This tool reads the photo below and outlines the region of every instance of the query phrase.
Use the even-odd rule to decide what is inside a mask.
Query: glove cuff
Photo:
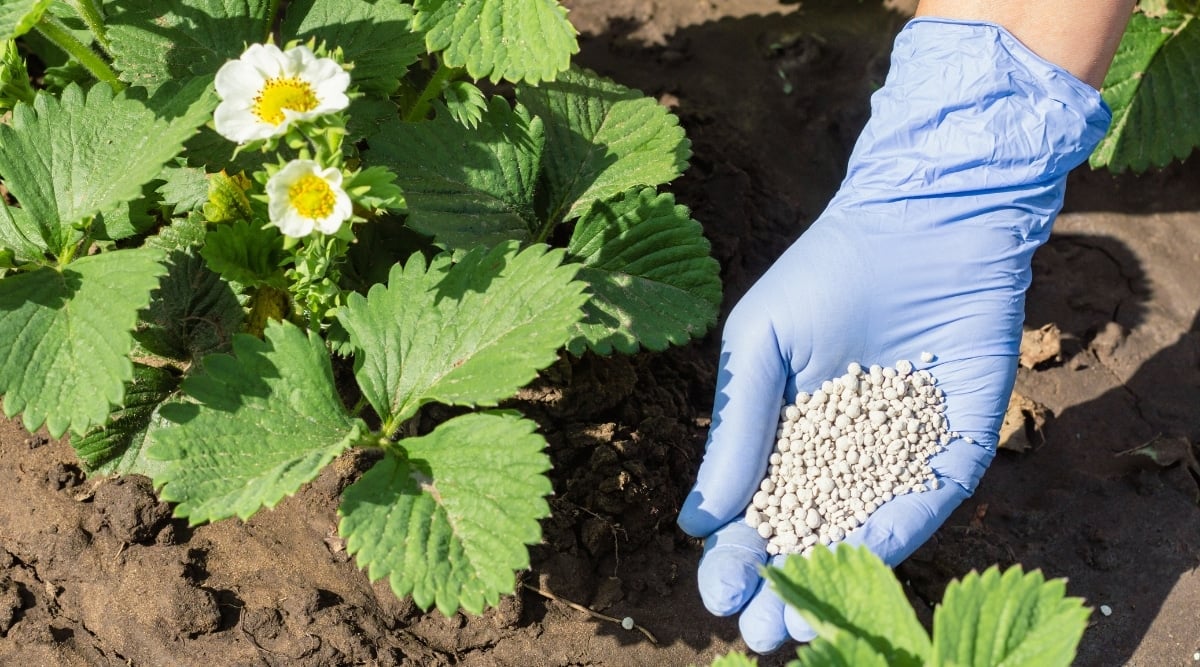
[[[1083,162],[1106,133],[1112,114],[1098,92],[1062,68],[1039,57],[997,24],[922,17],[911,20],[895,40],[890,70],[884,86],[872,96],[872,115],[851,156],[847,177],[830,209],[852,205],[856,213],[869,213],[874,209],[895,216],[895,202],[908,199],[942,199],[958,196],[973,197],[975,213],[987,211],[994,196],[996,209],[1019,209],[1034,226],[1025,231],[1034,237],[1049,233],[1048,224],[1061,206],[1066,173]],[[937,215],[926,224],[937,224]]]

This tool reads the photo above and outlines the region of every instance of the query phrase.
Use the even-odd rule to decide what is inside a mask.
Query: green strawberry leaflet
[[[403,439],[400,454],[391,452],[344,492],[339,533],[346,539],[347,549],[373,580],[387,577],[397,596],[410,595],[422,609],[434,605],[449,617],[460,607],[477,614],[516,586],[513,571],[530,565],[525,545],[536,543],[541,536],[538,520],[550,514],[545,498],[553,489],[543,473],[551,467],[541,437],[533,432],[537,425],[512,413],[477,413],[450,419],[426,436]]]

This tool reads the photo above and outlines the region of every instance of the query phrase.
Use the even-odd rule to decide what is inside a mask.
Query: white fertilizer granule
[[[899,495],[938,489],[941,484],[928,464],[929,457],[946,446],[952,437],[945,414],[945,398],[934,377],[925,370],[915,371],[911,362],[899,361],[893,369],[875,365],[865,370],[857,363],[850,364],[845,375],[824,382],[818,390],[798,395],[795,404],[783,407],[775,448],[770,456],[768,472],[746,512],[746,522],[768,540],[767,551],[771,554],[805,553],[815,545],[837,543],[884,503]]]

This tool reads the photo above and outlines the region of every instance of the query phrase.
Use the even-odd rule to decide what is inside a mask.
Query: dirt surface
[[[231,521],[189,529],[159,504],[145,479],[84,479],[68,446],[0,423],[0,665],[701,665],[727,650],[743,650],[734,620],[708,616],[694,591],[700,544],[677,531],[673,520],[701,457],[715,373],[716,337],[692,345],[657,355],[562,361],[514,403],[540,422],[554,460],[552,512],[519,592],[478,619],[421,612],[357,570],[334,531],[338,494],[368,463],[348,454],[290,499],[244,523]],[[926,616],[949,580],[994,563],[1040,568],[1097,608],[1080,649],[1078,665],[1193,665],[1200,646],[1200,520],[1197,479],[1179,462],[1164,467],[1127,450],[1146,444],[1184,454],[1200,434],[1200,175],[1195,162],[1138,178],[1081,171],[1072,176],[1066,209],[1050,242],[1035,257],[1035,281],[1028,300],[1028,325],[1056,324],[1061,333],[1062,353],[1020,373],[1016,391],[1048,412],[1043,429],[1026,434],[1027,451],[1002,451],[976,493],[898,572]],[[867,116],[868,95],[883,81],[892,38],[906,17],[871,3],[781,4],[771,0],[580,0],[568,3],[583,37],[580,63],[649,93],[677,112],[693,143],[693,166],[671,189],[705,226],[728,285],[724,313],[818,213],[837,187],[852,143]],[[658,641],[534,592],[536,588],[616,618],[632,616]],[[783,664],[790,647],[760,663]]]

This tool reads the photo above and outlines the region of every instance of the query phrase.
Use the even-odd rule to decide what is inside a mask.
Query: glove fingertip
[[[744,613],[739,619],[739,626],[743,639],[750,650],[759,654],[769,654],[779,649],[789,637],[785,627],[778,623],[770,628],[762,627]]]
[[[719,552],[710,552],[701,562],[697,572],[699,592],[704,605],[709,612],[717,616],[729,616],[741,610],[757,591],[762,582],[758,574],[759,563],[747,557]]]
[[[810,642],[817,638],[818,634],[799,613],[796,609],[789,606],[784,610],[784,622],[789,634],[794,640],[804,643]]]
[[[744,605],[752,592],[732,582],[719,581],[700,586],[700,593],[703,604],[708,611],[715,616],[724,617],[737,613]]]
[[[744,641],[751,650],[760,654],[770,653],[781,647],[787,640],[789,635],[784,620],[784,606],[782,600],[770,589],[763,587],[747,606],[745,610],[739,618],[739,628]]]
[[[723,520],[700,508],[704,498],[703,494],[696,490],[692,490],[686,498],[677,518],[677,524],[683,531],[689,535],[702,538],[710,535],[727,522],[727,518]]]

